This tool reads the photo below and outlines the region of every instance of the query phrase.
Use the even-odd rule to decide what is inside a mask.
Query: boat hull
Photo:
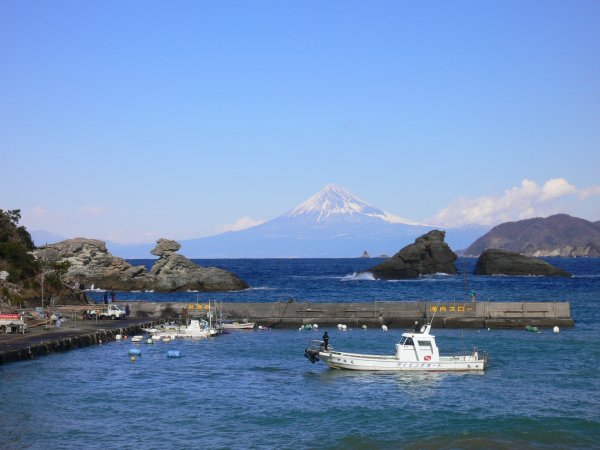
[[[243,323],[225,323],[222,325],[224,329],[229,330],[251,330],[255,328],[255,323],[253,322],[245,322]]]
[[[381,371],[390,372],[413,371],[484,371],[487,365],[487,359],[471,355],[463,356],[444,356],[435,361],[402,361],[395,356],[365,355],[340,352],[319,352],[318,358],[330,367],[336,369],[340,369],[362,371]]]

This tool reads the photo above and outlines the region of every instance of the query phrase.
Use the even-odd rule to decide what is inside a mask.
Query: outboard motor
[[[304,352],[304,356],[312,363],[319,361],[319,359],[318,355],[319,351],[314,349],[306,348]]]

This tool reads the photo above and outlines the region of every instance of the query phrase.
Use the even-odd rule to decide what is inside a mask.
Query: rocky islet
[[[144,265],[133,266],[123,259],[111,255],[103,241],[94,239],[76,238],[48,245],[35,250],[36,258],[51,262],[69,261],[69,267],[64,276],[65,280],[80,287],[89,287],[93,285],[98,288],[128,291],[137,290],[153,290],[161,292],[172,292],[189,290],[208,291],[224,291],[245,289],[249,286],[234,274],[225,270],[212,267],[201,267],[177,252],[181,246],[178,242],[166,239],[159,239],[156,246],[151,253],[159,257],[149,272]]]

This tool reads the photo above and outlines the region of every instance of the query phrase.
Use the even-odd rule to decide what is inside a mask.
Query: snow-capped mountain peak
[[[284,217],[291,217],[310,216],[314,218],[318,224],[330,219],[346,217],[356,220],[356,219],[367,218],[378,219],[390,223],[398,223],[410,225],[420,225],[413,221],[399,217],[384,211],[359,199],[343,188],[334,184],[328,184],[320,191],[285,214]]]

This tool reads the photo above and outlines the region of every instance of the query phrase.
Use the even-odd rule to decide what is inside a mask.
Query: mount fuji
[[[437,227],[416,222],[393,215],[363,201],[336,185],[327,185],[321,191],[282,215],[264,223],[239,231],[232,231],[208,237],[180,241],[182,254],[192,258],[252,258],[305,257],[358,257],[366,250],[371,256],[392,255],[419,236]],[[460,229],[447,229],[446,241],[455,249],[465,248],[487,231],[489,227],[474,226]],[[126,258],[147,257],[150,246],[127,246],[107,244],[113,253]]]

